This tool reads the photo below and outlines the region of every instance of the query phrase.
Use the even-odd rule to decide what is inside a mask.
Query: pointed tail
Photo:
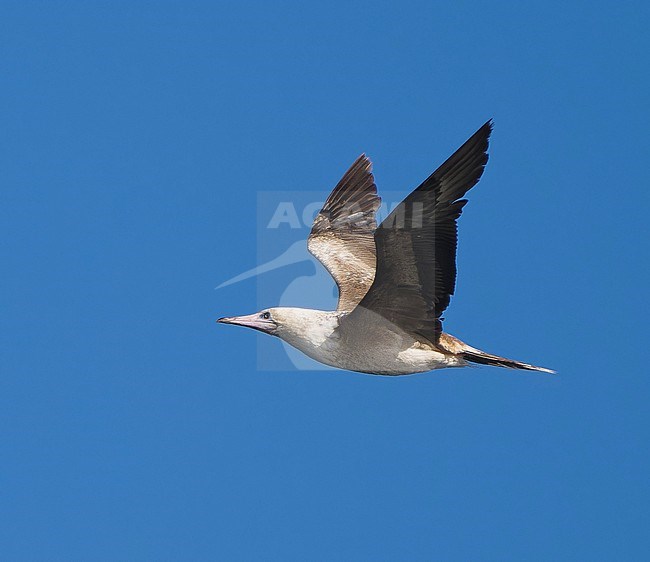
[[[472,363],[518,369],[543,372],[553,374],[557,373],[550,369],[545,368],[498,356],[486,353],[477,349],[467,346],[468,351],[463,351],[462,355],[464,359]]]

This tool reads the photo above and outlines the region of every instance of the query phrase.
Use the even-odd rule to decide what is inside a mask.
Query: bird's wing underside
[[[370,160],[365,155],[361,155],[340,180],[315,218],[308,242],[308,249],[328,270],[338,285],[339,290],[338,311],[351,311],[365,295],[374,280],[376,261],[374,232],[376,228],[375,214],[380,204],[380,199],[377,194]]]
[[[390,214],[375,231],[376,255],[376,275],[370,288],[356,308],[341,321],[340,329],[345,333],[357,332],[364,325],[381,323],[393,327],[394,331],[425,339],[436,344],[442,330],[441,315],[448,305],[454,292],[456,275],[457,221],[467,201],[462,198],[480,179],[488,159],[487,150],[492,124],[489,120],[445,162],[398,206]]]

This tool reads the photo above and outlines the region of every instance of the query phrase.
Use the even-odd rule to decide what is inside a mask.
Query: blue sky
[[[649,45],[647,3],[542,2],[361,4],[246,3],[4,2],[0,11],[1,77],[0,224],[2,271],[0,342],[0,538],[4,559],[17,560],[637,560],[650,556],[649,539],[647,319],[648,264]],[[272,274],[214,291],[217,284],[256,265],[260,248],[257,202],[261,192],[296,191],[322,196],[361,151],[373,158],[379,190],[406,194],[488,118],[495,119],[490,162],[460,221],[458,290],[446,315],[446,329],[479,348],[558,369],[559,377],[486,368],[447,371],[393,379],[337,371],[259,370],[256,356],[261,334],[214,324],[215,318],[277,304],[258,300],[279,279]],[[314,274],[313,264],[299,262],[282,271],[293,278]],[[280,341],[270,340],[269,363],[281,356]]]

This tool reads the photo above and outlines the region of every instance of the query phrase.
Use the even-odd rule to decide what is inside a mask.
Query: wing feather
[[[376,275],[370,288],[358,305],[341,323],[341,329],[356,331],[370,318],[380,317],[401,332],[436,343],[442,330],[441,315],[448,305],[455,289],[456,271],[457,221],[467,200],[461,198],[479,181],[488,159],[487,151],[492,122],[488,121],[446,161],[399,205],[390,214],[375,231],[376,255]]]
[[[376,228],[376,220],[375,215],[380,203],[375,184],[370,161],[363,153],[353,164],[333,190],[321,210],[315,218],[308,242],[308,249],[328,270],[336,282],[339,289],[338,311],[350,311],[359,303],[373,282],[376,264],[374,232]]]

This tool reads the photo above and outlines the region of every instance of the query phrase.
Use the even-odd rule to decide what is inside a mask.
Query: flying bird
[[[357,159],[336,186],[315,218],[308,240],[308,250],[326,267],[340,289],[336,311],[327,311],[286,307],[269,308],[250,315],[220,318],[217,322],[248,327],[280,338],[315,360],[336,368],[378,375],[404,375],[451,367],[461,367],[478,364],[552,373],[549,369],[487,353],[469,345],[442,330],[442,315],[454,294],[456,277],[457,222],[467,201],[464,196],[480,179],[488,160],[487,150],[492,127],[491,119],[479,129],[449,158],[402,202],[377,226],[376,213],[380,205],[370,160],[363,154]]]

